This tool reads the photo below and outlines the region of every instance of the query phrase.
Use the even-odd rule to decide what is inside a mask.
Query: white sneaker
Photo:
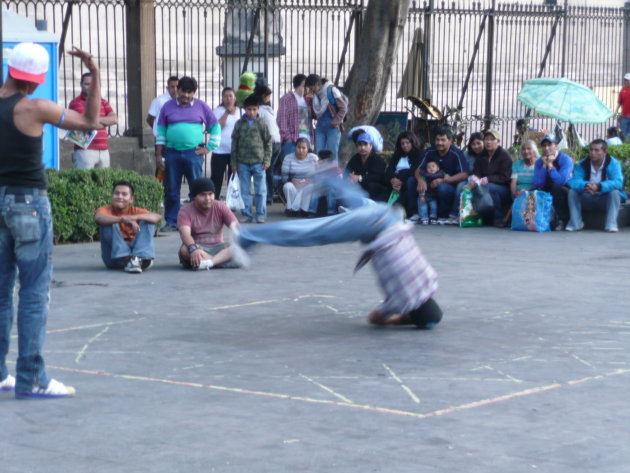
[[[204,260],[202,260],[199,265],[198,270],[209,270],[214,266],[212,261],[208,259]]]
[[[569,224],[565,227],[565,231],[570,232],[575,232],[580,231],[584,228],[584,224],[582,224],[578,227],[575,227],[570,224]]]
[[[610,227],[605,229],[605,231],[611,233],[615,233],[619,232],[619,230],[617,226],[613,226],[615,227]]]
[[[16,398],[21,399],[38,399],[71,397],[77,393],[74,387],[67,386],[60,382],[53,379],[51,379],[48,385],[48,387],[44,388],[40,386],[34,386],[31,393],[15,393]]]
[[[0,382],[0,392],[14,390],[15,386],[15,378],[11,375],[9,374],[4,380]]]
[[[429,220],[427,219],[422,219],[419,223],[423,225],[427,225],[429,224]]]
[[[142,273],[141,261],[139,257],[135,256],[131,257],[129,261],[123,270],[129,273]]]
[[[418,222],[418,221],[420,218],[418,214],[415,214],[408,218],[407,220],[412,223]]]

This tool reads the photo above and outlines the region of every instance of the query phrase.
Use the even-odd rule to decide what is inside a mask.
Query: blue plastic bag
[[[553,211],[551,194],[543,191],[526,191],[515,199],[512,208],[512,222],[511,229],[521,231],[546,232],[550,231],[550,223]]]

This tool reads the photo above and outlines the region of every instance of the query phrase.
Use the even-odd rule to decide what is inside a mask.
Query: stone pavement
[[[441,278],[437,298],[447,315],[434,331],[368,327],[364,317],[381,297],[371,268],[351,274],[360,250],[359,243],[313,248],[256,247],[251,270],[215,270],[197,273],[180,270],[177,259],[178,237],[172,234],[156,238],[158,257],[155,268],[138,276],[103,269],[97,243],[56,246],[55,269],[45,354],[50,375],[78,388],[77,398],[53,401],[15,401],[11,393],[0,394],[0,471],[4,473],[221,472],[434,472],[626,472],[630,470],[630,295],[630,231],[612,234],[598,232],[531,234],[489,228],[417,227],[414,235]],[[15,371],[16,339],[7,358]]]

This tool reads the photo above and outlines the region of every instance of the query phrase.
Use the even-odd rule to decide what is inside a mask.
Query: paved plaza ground
[[[372,268],[351,274],[361,247],[358,243],[314,248],[256,247],[251,270],[181,271],[176,255],[180,240],[174,233],[157,238],[157,266],[140,276],[104,270],[97,243],[56,246],[54,279],[45,353],[50,375],[76,387],[77,398],[53,401],[15,401],[11,393],[0,394],[0,472],[4,473],[353,472],[421,473],[524,472],[630,472],[630,229],[614,235],[597,232],[532,234],[489,228],[419,227],[414,229],[416,239],[440,275],[440,289],[436,297],[447,315],[435,330],[369,327],[364,317],[381,297]],[[14,371],[16,338],[8,358]]]

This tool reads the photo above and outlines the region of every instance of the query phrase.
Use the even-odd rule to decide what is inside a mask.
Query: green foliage
[[[94,221],[95,210],[100,207],[111,203],[113,184],[118,181],[127,181],[134,186],[135,194],[134,206],[138,206],[157,213],[161,213],[161,204],[163,200],[163,188],[161,183],[152,177],[141,176],[135,172],[116,169],[103,169],[81,170],[77,169],[58,171],[51,169],[47,171],[49,184],[48,190],[52,208],[55,239],[55,243],[93,241],[98,234],[98,227]]]

